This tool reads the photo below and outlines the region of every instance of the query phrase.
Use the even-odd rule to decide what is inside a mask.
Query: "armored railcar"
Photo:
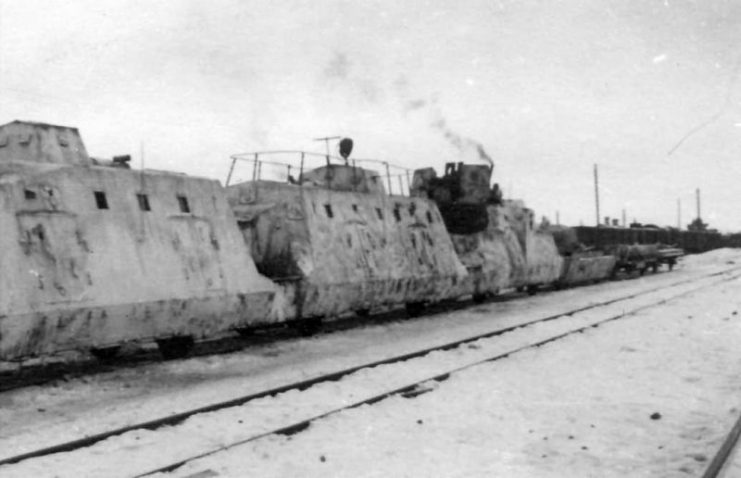
[[[466,269],[459,261],[435,203],[429,200],[388,194],[376,172],[348,164],[335,164],[340,159],[327,157],[327,164],[319,168],[300,172],[299,178],[288,181],[269,181],[260,178],[227,186],[229,200],[243,235],[261,272],[282,286],[286,297],[286,316],[297,319],[338,316],[351,311],[363,313],[378,307],[405,304],[415,313],[422,304],[457,297],[460,282],[465,279]],[[255,163],[255,172],[261,167]]]
[[[90,158],[76,128],[17,121],[0,127],[0,298],[0,359],[9,360],[70,350],[108,352],[126,341],[157,340],[165,353],[179,353],[192,340],[270,317],[276,286],[257,272],[227,202],[225,192],[217,181],[171,173],[129,169],[124,157],[108,163]]]
[[[600,281],[613,276],[617,259],[615,255],[585,245],[581,243],[574,228],[555,225],[557,226],[549,226],[549,230],[553,235],[557,248],[563,259],[563,269],[557,285],[560,287]]]

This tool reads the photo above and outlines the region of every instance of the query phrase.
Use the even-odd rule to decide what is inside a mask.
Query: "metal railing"
[[[297,150],[273,150],[230,155],[231,163],[227,176],[225,186],[229,185],[234,177],[235,169],[240,161],[251,165],[251,178],[242,180],[258,181],[263,180],[263,166],[278,166],[282,176],[280,180],[301,186],[304,172],[323,166],[329,166],[333,164],[345,164],[357,168],[359,163],[372,163],[382,165],[385,173],[376,175],[385,185],[387,195],[395,195],[408,196],[411,186],[412,170],[394,164],[387,161],[367,158],[344,160],[346,159],[333,155]],[[295,155],[299,157],[291,161],[278,161],[271,159],[263,159],[266,157],[273,158],[282,155]],[[292,177],[292,172],[298,169],[298,180]]]

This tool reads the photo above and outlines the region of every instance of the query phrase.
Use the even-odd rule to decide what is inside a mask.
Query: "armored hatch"
[[[303,172],[298,180],[302,184],[310,184],[315,186],[333,190],[346,191],[350,191],[373,194],[384,194],[385,190],[378,172],[351,165],[330,164],[315,169]]]

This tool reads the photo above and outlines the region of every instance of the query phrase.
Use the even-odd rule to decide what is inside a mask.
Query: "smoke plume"
[[[491,168],[495,167],[492,159],[487,153],[483,145],[479,142],[467,137],[458,134],[451,130],[444,118],[440,117],[440,118],[432,122],[432,127],[440,131],[445,139],[458,150],[465,153],[469,151],[474,150],[480,159],[488,162]]]

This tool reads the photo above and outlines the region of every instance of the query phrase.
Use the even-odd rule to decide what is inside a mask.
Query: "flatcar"
[[[723,235],[716,231],[699,231],[681,230],[674,228],[647,227],[636,224],[632,227],[596,226],[578,226],[574,228],[577,234],[579,241],[591,247],[600,248],[617,244],[628,244],[651,245],[656,244],[675,247],[690,253],[699,253],[723,247],[733,247],[733,235]]]
[[[593,282],[598,282],[614,276],[618,260],[617,256],[587,246],[579,241],[576,232],[573,228],[557,225],[549,225],[548,228],[553,236],[559,253],[564,259],[564,265],[559,281],[555,284],[558,288]]]

